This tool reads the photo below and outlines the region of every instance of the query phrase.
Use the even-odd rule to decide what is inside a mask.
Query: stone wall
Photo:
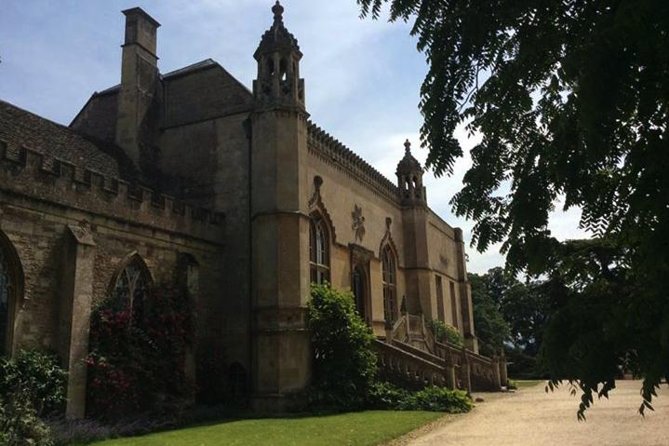
[[[226,247],[219,274],[226,292],[220,324],[226,329],[222,335],[226,341],[226,355],[229,361],[240,363],[249,371],[250,345],[249,327],[250,315],[250,270],[249,169],[250,143],[247,126],[248,113],[241,113],[166,129],[161,137],[161,170],[170,181],[164,187],[193,205],[202,206],[226,214],[225,230],[221,239]]]
[[[356,156],[340,143],[314,126],[310,131],[308,178],[313,182],[316,176],[320,177],[318,191],[320,206],[312,206],[313,210],[327,213],[327,218],[332,225],[331,282],[336,288],[351,289],[351,245],[357,245],[373,253],[370,263],[371,321],[376,334],[384,335],[384,319],[381,248],[388,241],[396,251],[398,264],[397,289],[398,304],[408,292],[405,276],[407,271],[415,267],[406,263],[406,245],[404,225],[414,223],[403,220],[402,207],[399,203],[397,188],[365,162]],[[452,317],[461,318],[458,308],[464,278],[461,272],[466,270],[458,250],[459,243],[456,239],[456,230],[450,226],[432,212],[428,210],[426,227],[429,267],[426,273],[420,275],[420,281],[427,282],[420,289],[428,290],[429,295],[422,298],[425,313],[437,318],[437,306],[436,276],[441,276],[446,317],[445,322],[452,323]],[[361,209],[361,215],[364,219],[364,235],[361,239],[356,236],[353,219],[356,206]],[[451,306],[450,281],[454,282],[456,309]],[[456,324],[462,332],[462,321],[458,319]],[[316,194],[316,185],[312,185],[312,195]]]
[[[23,274],[23,291],[13,306],[11,351],[23,348],[39,348],[58,352],[64,365],[70,369],[70,388],[85,388],[85,369],[80,366],[87,350],[88,317],[91,307],[108,296],[114,278],[129,255],[136,253],[144,260],[156,285],[174,285],[179,273],[180,259],[185,255],[199,264],[197,293],[195,297],[196,346],[206,346],[208,356],[224,358],[224,339],[230,340],[225,325],[226,289],[223,282],[225,225],[222,214],[198,209],[142,188],[135,188],[118,179],[103,176],[54,159],[47,159],[40,153],[3,144],[0,157],[0,229],[15,249]],[[75,417],[83,415],[85,391],[68,403],[68,414]],[[75,374],[72,367],[80,367]]]
[[[165,110],[164,127],[169,128],[202,121],[215,119],[223,116],[250,111],[253,105],[251,92],[214,61],[205,61],[201,69],[195,70],[184,69],[182,74],[178,71],[173,74],[166,75],[164,79],[165,91]]]

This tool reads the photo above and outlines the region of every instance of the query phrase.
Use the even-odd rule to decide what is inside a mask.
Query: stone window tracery
[[[393,323],[397,318],[398,313],[397,308],[396,266],[395,257],[389,246],[386,246],[383,251],[382,258],[382,270],[384,313],[385,322],[389,323]]]
[[[143,308],[145,298],[151,286],[151,277],[147,267],[143,260],[137,255],[133,255],[123,268],[119,272],[112,290],[111,297],[124,306],[130,309],[134,316],[139,316]]]
[[[321,218],[317,216],[310,221],[310,274],[311,282],[321,284],[330,281],[330,258],[329,233],[325,221]]]

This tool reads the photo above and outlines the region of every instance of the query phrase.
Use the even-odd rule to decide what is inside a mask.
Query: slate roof
[[[116,129],[117,103],[117,98],[120,91],[120,83],[98,92],[94,92],[70,123],[70,127],[79,132],[104,141],[113,141]],[[208,58],[179,69],[160,75],[165,91],[175,92],[169,89],[171,83],[187,76],[192,75],[212,69],[218,69],[228,77],[240,89],[239,104],[229,104],[232,106],[237,105],[243,109],[247,108],[248,104],[252,99],[253,93],[246,86],[233,76],[215,60]],[[171,121],[163,116],[167,120],[162,122],[161,125],[171,126]],[[169,104],[169,97],[165,97],[165,103]]]
[[[174,70],[164,74],[161,74],[161,78],[164,80],[170,78],[177,77],[183,75],[189,74],[198,70],[220,65],[212,59],[209,58],[204,60],[200,61],[179,69]],[[115,85],[98,92],[94,92],[93,97],[98,96],[106,95],[116,93],[120,90],[120,84]]]
[[[24,147],[34,150],[44,155],[47,160],[55,158],[96,171],[108,176],[120,178],[126,178],[132,168],[130,162],[120,148],[111,144],[93,140],[89,137],[84,136],[69,128],[27,111],[7,102],[0,100],[0,139],[9,147],[19,148]]]
[[[211,67],[219,65],[217,62],[210,58],[203,60],[198,62],[176,70],[163,74],[162,77],[164,79],[191,73],[200,69]]]

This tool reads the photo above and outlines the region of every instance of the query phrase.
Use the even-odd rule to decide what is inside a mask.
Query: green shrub
[[[463,339],[460,333],[456,328],[437,319],[433,319],[429,324],[429,328],[433,331],[435,338],[438,342],[447,342],[454,345],[461,347],[464,345]]]
[[[436,411],[452,413],[465,413],[470,411],[473,406],[471,399],[463,390],[452,390],[442,387],[432,386],[416,392],[409,393],[407,398],[400,403],[398,409],[403,410],[415,410]]]
[[[410,392],[391,383],[384,381],[379,382],[375,382],[370,390],[368,401],[369,408],[376,409],[398,409],[403,402],[409,397]]]
[[[414,391],[406,390],[387,382],[377,382],[372,387],[369,398],[369,407],[376,409],[399,410],[414,410],[435,411],[453,413],[464,413],[470,411],[472,407],[472,402],[470,397],[464,391],[458,390],[452,390],[436,386],[428,387],[422,390]]]
[[[312,285],[311,298],[308,307],[308,322],[314,354],[312,386],[309,393],[313,404],[333,406],[344,409],[360,408],[365,404],[377,370],[376,357],[372,350],[374,336],[371,330],[356,312],[352,294],[335,290],[325,285]]]
[[[38,416],[32,401],[26,392],[19,391],[11,395],[6,395],[0,396],[0,445],[7,446],[27,446],[31,445],[50,446],[53,444],[49,428],[46,425]]]
[[[38,351],[28,350],[22,350],[13,358],[0,358],[0,396],[9,402],[11,395],[21,395],[21,401],[25,400],[34,410],[37,416],[42,416],[63,410],[65,399],[65,389],[67,373],[58,365],[58,360],[55,356]]]

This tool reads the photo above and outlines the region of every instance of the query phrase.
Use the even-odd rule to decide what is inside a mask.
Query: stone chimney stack
[[[161,25],[138,6],[121,12],[126,16],[125,39],[122,52],[121,88],[118,98],[117,120],[115,143],[123,149],[137,167],[141,169],[147,148],[142,142],[142,126],[145,121],[157,91],[159,76],[156,52],[157,28]]]

